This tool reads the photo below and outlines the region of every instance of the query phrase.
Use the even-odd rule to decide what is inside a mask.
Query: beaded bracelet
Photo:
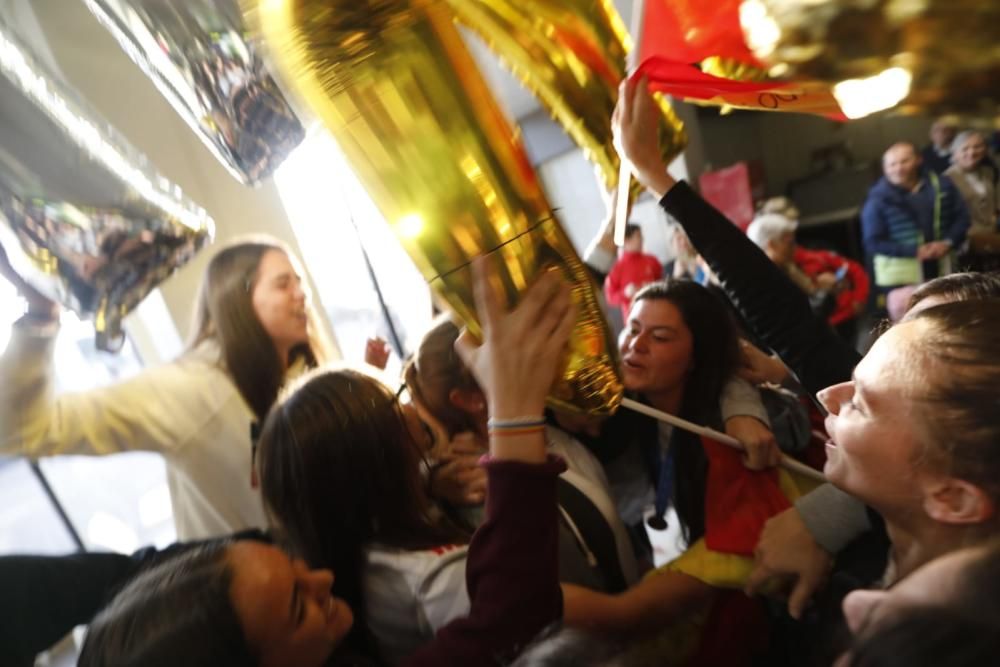
[[[498,419],[490,418],[488,421],[488,430],[491,436],[498,437],[509,437],[533,434],[543,432],[546,426],[546,422],[543,416],[524,416],[520,417]]]

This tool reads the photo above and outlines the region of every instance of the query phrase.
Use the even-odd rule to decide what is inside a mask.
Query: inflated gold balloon
[[[785,76],[805,77],[835,84],[847,80],[868,78],[898,67],[911,77],[908,93],[904,87],[902,105],[915,109],[982,111],[995,114],[1000,102],[1000,2],[990,0],[830,0],[820,3],[807,0],[745,0],[740,11],[744,33],[756,56]]]
[[[155,169],[136,149],[39,58],[27,44],[19,42],[6,14],[0,16],[0,144],[0,249],[19,278],[38,291],[94,323],[96,348],[116,352],[125,341],[124,318],[155,288],[210,243],[215,230],[212,218]]]
[[[618,86],[626,74],[626,56],[632,47],[631,39],[611,0],[448,0],[458,21],[475,31],[536,97],[600,171],[606,187],[613,189],[619,178],[619,158],[614,148],[610,120],[618,95]],[[682,124],[666,99],[657,95],[662,114],[661,145],[667,164],[680,153],[688,143]]]
[[[550,395],[551,403],[599,414],[615,409],[622,393],[615,351],[597,299],[594,284],[551,211],[522,146],[487,87],[454,24],[452,10],[445,2],[421,0],[260,0],[257,18],[281,73],[331,131],[350,164],[427,280],[474,332],[478,333],[468,262],[480,255],[493,252],[502,262],[502,285],[513,302],[539,271],[558,266],[570,283],[580,313],[571,341],[566,370]]]

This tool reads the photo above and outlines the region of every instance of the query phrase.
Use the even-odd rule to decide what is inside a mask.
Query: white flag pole
[[[726,434],[707,427],[696,424],[676,416],[650,407],[628,398],[623,398],[621,403],[622,407],[644,414],[682,429],[711,439],[741,451],[745,451],[744,446],[736,439]],[[827,482],[825,476],[820,472],[782,453],[780,466],[790,471],[820,482]]]
[[[630,165],[622,158],[619,173],[619,179],[617,187],[617,199],[615,213],[614,240],[615,245],[620,247],[624,244],[626,227],[628,214],[630,187],[632,175]],[[637,68],[641,41],[645,4],[645,0],[634,0],[631,19],[630,31],[633,41],[633,50],[627,55],[626,64],[626,77],[631,76]]]

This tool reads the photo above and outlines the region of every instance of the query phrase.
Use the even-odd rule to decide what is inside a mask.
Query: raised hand
[[[755,385],[765,383],[780,384],[788,378],[789,372],[787,368],[780,360],[765,353],[751,343],[744,339],[740,339],[740,366],[737,372],[742,378]]]
[[[482,344],[476,345],[467,331],[456,340],[456,348],[488,398],[490,418],[503,419],[542,416],[546,397],[564,360],[567,343],[575,321],[576,309],[572,302],[569,285],[554,271],[545,271],[524,294],[519,304],[513,310],[507,311],[499,286],[499,279],[492,264],[482,258],[473,264],[475,302],[483,333]],[[535,461],[544,459],[544,447],[530,456]]]
[[[0,276],[12,284],[25,299],[28,305],[28,315],[36,320],[54,321],[58,319],[60,308],[57,303],[45,296],[22,279],[14,270],[2,245],[0,245]]]
[[[817,544],[809,532],[797,510],[793,507],[769,519],[765,525],[755,550],[755,567],[746,585],[746,594],[751,595],[769,585],[774,579],[791,586],[788,602],[789,613],[794,618],[799,619],[813,595],[825,584],[833,563],[833,558]]]
[[[375,367],[381,370],[385,370],[390,354],[390,350],[385,340],[378,337],[367,338],[364,359],[366,363]]]
[[[636,178],[659,199],[676,183],[668,174],[661,155],[658,138],[659,111],[648,89],[648,80],[644,77],[638,80],[626,79],[619,88],[619,99],[612,118],[612,125],[616,149],[623,161],[629,164]]]

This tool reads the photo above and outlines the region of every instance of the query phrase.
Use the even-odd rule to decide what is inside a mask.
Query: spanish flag
[[[847,120],[827,85],[817,82],[768,80],[766,66],[753,55],[745,40],[739,17],[740,0],[645,0],[639,42],[637,76],[647,76],[652,89],[695,103],[754,110],[810,113],[841,121]]]

